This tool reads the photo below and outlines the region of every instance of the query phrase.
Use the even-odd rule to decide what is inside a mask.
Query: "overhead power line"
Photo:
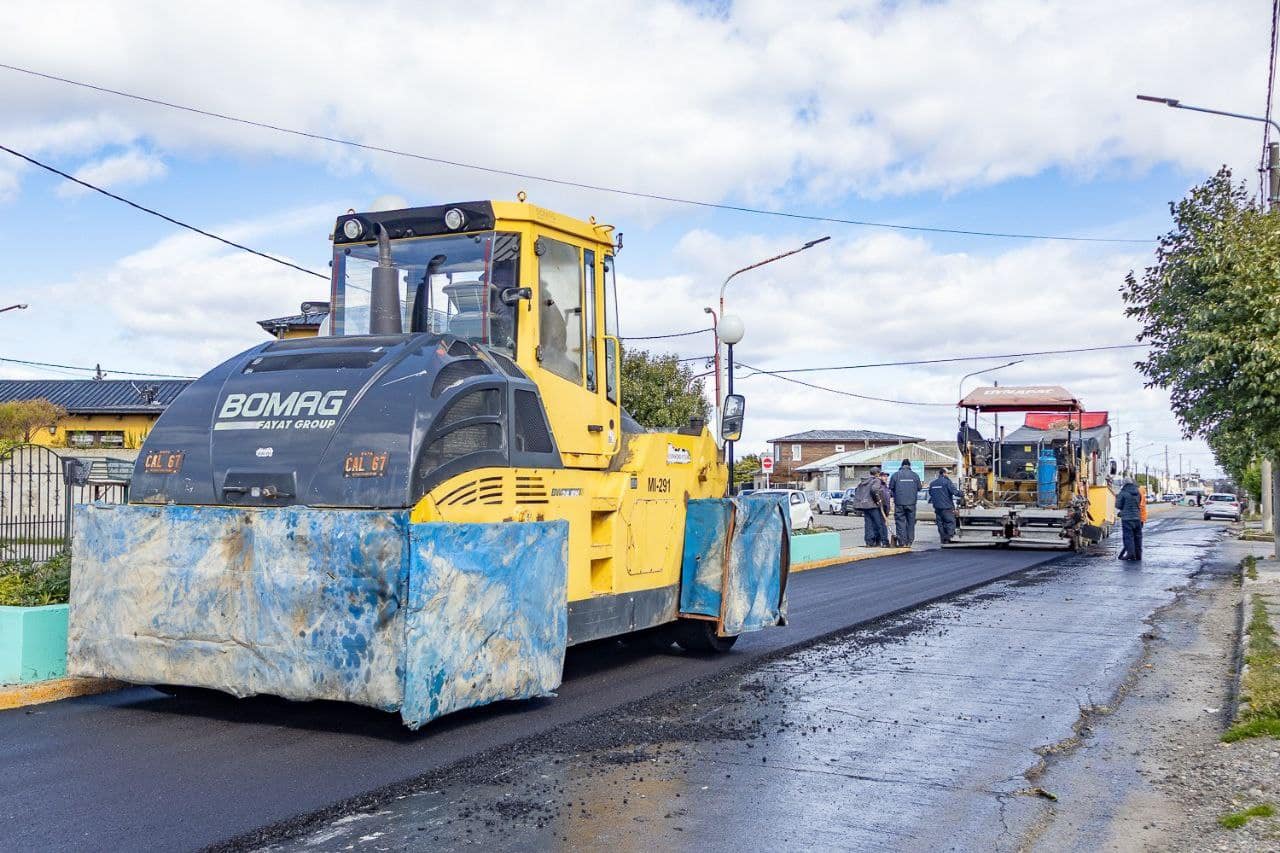
[[[0,150],[8,153],[33,165],[143,212],[185,229],[267,260],[328,281],[328,276],[225,238],[187,223],[145,206],[83,180],[6,146],[0,144]]]
[[[710,327],[707,328],[677,333],[643,336],[629,336],[620,338],[620,340],[632,341],[639,340],[656,340],[690,336],[715,331]]]
[[[4,357],[0,357],[0,362],[27,366],[53,369],[58,370],[71,370],[95,373],[99,370],[99,366],[89,367],[25,360]],[[183,380],[192,380],[198,378],[191,376],[109,369],[101,368],[103,373],[151,378]]]
[[[912,366],[1013,358],[1018,358],[1129,349],[1136,348],[1147,348],[1146,344],[1130,344],[1101,346],[974,356],[966,356],[943,358],[855,364],[770,370],[758,370],[758,372],[772,375],[887,367]]]
[[[800,385],[810,388],[849,397],[865,400],[891,403],[901,405],[925,407],[955,407],[953,403],[911,401],[860,394],[804,381],[774,372],[765,371],[740,361],[738,365],[757,372],[751,375],[763,375]]]
[[[393,155],[441,165],[549,184],[644,199],[739,213],[814,222],[820,222],[915,232],[936,233],[978,237],[1120,244],[1150,244],[1153,240],[1010,232],[890,223],[757,208],[713,202],[587,183],[466,162],[361,142],[250,119],[119,90],[0,62],[0,68],[51,81],[193,114],[313,140],[338,144],[372,152]]]

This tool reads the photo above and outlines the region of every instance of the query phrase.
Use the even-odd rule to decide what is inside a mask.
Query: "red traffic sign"
[[[774,465],[774,461],[772,457],[766,456],[761,459],[761,466],[762,472],[767,474],[772,472]]]

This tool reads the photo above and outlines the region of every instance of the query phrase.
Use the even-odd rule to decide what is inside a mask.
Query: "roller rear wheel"
[[[728,652],[736,642],[737,636],[722,637],[717,635],[715,621],[683,619],[675,624],[675,642],[685,651],[697,654],[714,654]]]

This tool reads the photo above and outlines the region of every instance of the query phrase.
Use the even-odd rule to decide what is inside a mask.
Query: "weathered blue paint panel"
[[[696,499],[688,501],[684,537],[680,598],[680,612],[718,617],[720,613],[721,595],[720,590],[723,582],[730,517],[734,510],[732,501],[725,499]]]
[[[77,507],[74,529],[69,637],[69,669],[72,674],[116,678],[124,681],[210,687],[241,696],[263,693],[298,699],[333,698],[390,710],[400,707],[404,630],[403,604],[408,584],[408,519],[405,511],[320,510],[294,507],[249,510],[227,507],[121,505]]]
[[[733,635],[774,625],[785,623],[786,606],[783,594],[786,573],[789,569],[789,542],[790,532],[789,511],[784,498],[780,502],[768,496],[753,497],[737,502],[734,535],[730,547],[730,561],[721,628],[722,634]]]
[[[446,713],[499,700],[549,696],[561,682],[567,635],[568,524],[564,521],[512,524],[411,524],[411,563],[407,613],[402,718],[412,729]]]

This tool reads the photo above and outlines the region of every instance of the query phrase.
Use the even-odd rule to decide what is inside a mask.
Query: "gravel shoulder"
[[[1137,850],[1147,851],[1252,850],[1280,850],[1280,818],[1255,819],[1239,829],[1224,829],[1217,821],[1225,815],[1263,803],[1280,804],[1280,741],[1258,737],[1227,744],[1219,739],[1231,722],[1240,624],[1238,566],[1244,555],[1264,553],[1267,546],[1227,539],[1204,563],[1189,587],[1150,619],[1143,652],[1109,706],[1086,709],[1077,725],[1078,737],[1050,752],[1036,784],[1057,798],[1025,835],[1022,850],[1052,851]]]

